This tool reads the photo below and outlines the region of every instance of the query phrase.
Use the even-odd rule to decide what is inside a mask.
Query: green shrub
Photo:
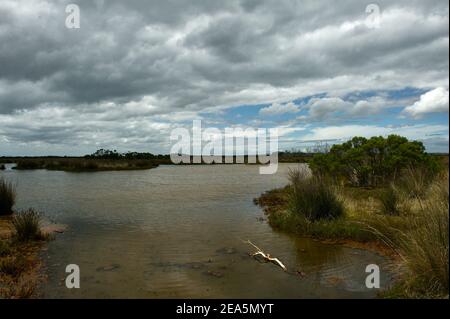
[[[7,181],[2,178],[0,178],[0,215],[8,215],[12,213],[12,209],[15,203],[16,199],[16,189],[15,185],[10,182]]]
[[[349,141],[339,145],[333,145],[328,153],[315,155],[310,162],[310,166],[316,176],[328,176],[335,180],[342,180],[349,184],[360,187],[384,185],[395,180],[401,175],[401,171],[408,167],[424,167],[431,171],[436,171],[439,165],[436,160],[425,152],[425,148],[421,142],[417,141],[409,141],[405,138],[397,135],[391,135],[386,138],[380,136],[367,139],[363,137],[354,137]]]
[[[332,187],[323,178],[310,176],[311,174],[308,169],[304,168],[301,169],[291,170],[289,174],[289,178],[291,185],[289,192],[289,210],[293,213],[303,215],[308,221],[317,221],[323,219],[334,219],[340,217],[343,213],[343,206],[337,197]]]
[[[13,224],[15,232],[14,238],[21,242],[44,239],[43,235],[40,228],[40,221],[41,217],[36,211],[32,209],[28,209],[27,211],[21,212],[13,216],[12,224]]]

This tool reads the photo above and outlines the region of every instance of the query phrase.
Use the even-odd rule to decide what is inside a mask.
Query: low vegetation
[[[404,213],[402,230],[397,226],[381,221],[374,225],[383,240],[399,253],[406,266],[407,272],[405,279],[389,292],[392,296],[418,298],[448,297],[449,287],[449,204],[448,171],[433,179],[426,191],[415,202],[416,206],[411,211]]]
[[[43,240],[49,239],[49,235],[43,233],[40,226],[40,222],[41,218],[39,213],[32,209],[19,212],[13,210],[16,194],[16,189],[13,184],[0,178],[0,207],[3,208],[0,212],[10,214],[13,216],[1,216],[0,222],[0,298],[30,298],[36,293],[35,289],[38,284],[43,279],[40,271],[41,263],[39,255],[39,251],[42,246]]]
[[[291,170],[289,173],[289,178],[291,187],[290,189],[288,203],[290,212],[299,215],[312,222],[322,220],[328,220],[335,219],[342,216],[343,212],[343,206],[341,202],[337,197],[332,187],[320,177],[312,176],[308,169],[306,167],[303,169]]]
[[[29,241],[42,240],[46,238],[41,231],[40,224],[41,219],[40,214],[33,209],[28,209],[28,210],[21,212],[15,214],[12,219],[12,224],[14,228],[14,239],[20,242],[25,242]]]
[[[16,188],[14,184],[0,177],[0,216],[3,215],[8,215],[12,214],[14,205],[16,200]]]
[[[16,161],[16,166],[12,168],[19,170],[41,169],[54,170],[59,170],[73,172],[105,171],[124,170],[134,170],[149,169],[157,167],[160,163],[159,161],[141,159],[123,159],[119,160],[109,159],[81,158],[21,158]]]
[[[31,242],[23,243],[7,238],[0,238],[0,298],[30,298],[35,295],[37,286],[43,279],[42,275],[40,271],[41,263],[39,256],[39,251],[41,246],[39,242]]]
[[[15,212],[12,218],[4,219],[0,220],[0,222],[10,224],[8,228],[12,229],[12,234],[6,237],[0,238],[0,298],[30,298],[35,294],[37,285],[43,280],[41,272],[41,262],[39,254],[43,241],[49,237],[43,234],[39,225],[40,217],[34,210],[30,209],[24,212]]]
[[[399,207],[399,202],[400,200],[397,189],[391,184],[390,186],[382,190],[379,194],[378,198],[381,204],[381,209],[382,213],[386,215],[397,216],[400,214]]]
[[[327,160],[330,165],[325,172],[316,167],[309,171],[302,169],[290,172],[289,177],[290,184],[285,188],[269,191],[255,201],[262,206],[267,214],[270,225],[276,229],[323,240],[364,242],[368,245],[374,244],[385,252],[396,256],[403,264],[404,273],[394,287],[382,293],[383,297],[410,298],[435,298],[448,297],[449,285],[448,277],[449,267],[449,209],[448,168],[443,169],[425,154],[419,144],[397,137],[390,137],[389,152],[402,158],[401,154],[416,154],[417,162],[409,161],[407,165],[394,161],[389,164],[366,165],[371,163],[364,154],[377,154],[383,138],[362,139],[354,138],[351,144],[367,145],[368,141],[375,144],[375,148],[371,149],[365,146],[362,154],[357,147],[347,145],[343,148],[333,146],[336,153],[332,155],[324,154],[319,155],[319,161]],[[361,160],[342,165],[341,155],[349,160],[356,152]],[[388,165],[391,176],[378,172],[376,165]],[[372,159],[381,158],[385,161],[390,161],[390,154],[382,157],[376,156]],[[318,163],[317,159],[313,159],[314,165]],[[343,152],[337,150],[348,149]]]

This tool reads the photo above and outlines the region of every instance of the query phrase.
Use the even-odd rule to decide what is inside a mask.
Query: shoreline
[[[287,212],[287,195],[289,186],[284,187],[271,190],[264,192],[258,197],[254,199],[254,204],[260,207],[267,217],[267,221],[269,225],[273,230],[292,235],[301,238],[307,238],[328,245],[339,245],[353,249],[361,249],[375,253],[388,259],[392,264],[392,271],[395,276],[395,278],[391,285],[379,292],[379,297],[384,298],[389,291],[401,283],[403,261],[401,257],[395,250],[379,240],[373,235],[360,226],[355,226],[354,232],[344,233],[347,228],[351,228],[353,223],[357,220],[345,220],[349,216],[343,217],[336,223],[341,223],[327,235],[327,231],[332,227],[321,229],[320,227],[328,224],[333,225],[333,220],[324,222],[318,225],[319,231],[315,233],[313,225],[310,233],[301,231],[301,227],[297,228],[295,219],[285,223],[282,219],[289,219]],[[340,234],[340,230],[343,230],[343,234]],[[355,238],[351,238],[354,234]]]
[[[361,240],[344,235],[340,238],[339,234],[333,233],[332,236],[321,236],[308,233],[302,233],[293,229],[286,229],[280,226],[275,219],[277,215],[286,215],[287,206],[286,208],[288,186],[271,190],[264,192],[258,197],[254,199],[254,204],[260,207],[268,218],[267,219],[269,225],[275,230],[287,233],[304,238],[309,238],[325,244],[332,244],[343,245],[352,248],[364,248],[364,249],[379,253],[381,255],[392,258],[397,259],[399,258],[398,254],[390,247],[384,243],[377,240],[375,236],[370,233],[363,227],[359,227],[359,230],[368,234],[367,238]],[[345,221],[349,224],[356,224],[356,220],[349,219]],[[332,223],[333,219],[323,223]],[[346,217],[342,217],[344,220]]]
[[[63,232],[66,227],[62,225],[50,224],[40,228],[45,239],[22,242],[15,241],[13,238],[14,232],[12,222],[12,216],[0,216],[0,299],[8,299],[41,298],[39,288],[47,279],[46,266],[43,252],[47,250],[48,241],[54,239],[54,234]]]

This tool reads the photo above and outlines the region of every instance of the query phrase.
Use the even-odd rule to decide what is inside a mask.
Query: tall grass
[[[305,167],[289,171],[290,189],[288,203],[289,210],[293,213],[303,216],[309,221],[329,220],[339,218],[343,213],[343,206],[333,190],[332,186],[328,183],[323,178],[312,176],[309,170]]]
[[[386,215],[397,216],[401,213],[400,212],[399,207],[400,197],[396,188],[394,185],[390,185],[387,189],[383,189],[379,194],[378,199],[380,200],[382,212]]]
[[[448,296],[449,290],[449,211],[448,172],[443,174],[430,183],[429,190],[421,195],[420,204],[417,209],[402,218],[402,227],[390,224],[388,219],[373,226],[381,236],[382,240],[388,243],[398,252],[404,261],[407,270],[407,274],[402,293],[407,297],[433,297]]]
[[[15,203],[16,199],[16,188],[14,184],[5,180],[6,179],[0,178],[0,215],[7,215],[12,214],[12,209]]]
[[[433,172],[428,169],[421,167],[409,167],[404,169],[400,177],[396,183],[398,190],[402,192],[406,199],[422,199],[426,196],[430,186],[435,176]]]
[[[21,212],[15,214],[13,218],[12,222],[15,232],[14,238],[18,241],[23,242],[35,240],[41,240],[45,237],[41,231],[40,226],[40,217],[39,213],[32,209],[28,209],[28,210]]]

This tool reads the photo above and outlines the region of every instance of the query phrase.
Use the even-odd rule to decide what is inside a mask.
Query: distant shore
[[[79,157],[59,157],[55,156],[31,157],[0,157],[0,167],[4,168],[3,164],[16,164],[12,169],[19,170],[31,170],[42,169],[73,172],[85,172],[108,171],[137,170],[145,170],[155,168],[161,165],[211,165],[204,163],[195,163],[175,164],[171,162],[170,155],[155,155],[154,157],[148,158],[130,158],[126,157],[112,158],[98,158],[89,156]],[[307,163],[313,154],[303,154],[283,152],[278,154],[278,161],[281,163]],[[232,163],[228,163],[222,156],[222,163],[229,165],[238,163],[234,156]],[[248,156],[245,156],[244,163],[248,165]]]

